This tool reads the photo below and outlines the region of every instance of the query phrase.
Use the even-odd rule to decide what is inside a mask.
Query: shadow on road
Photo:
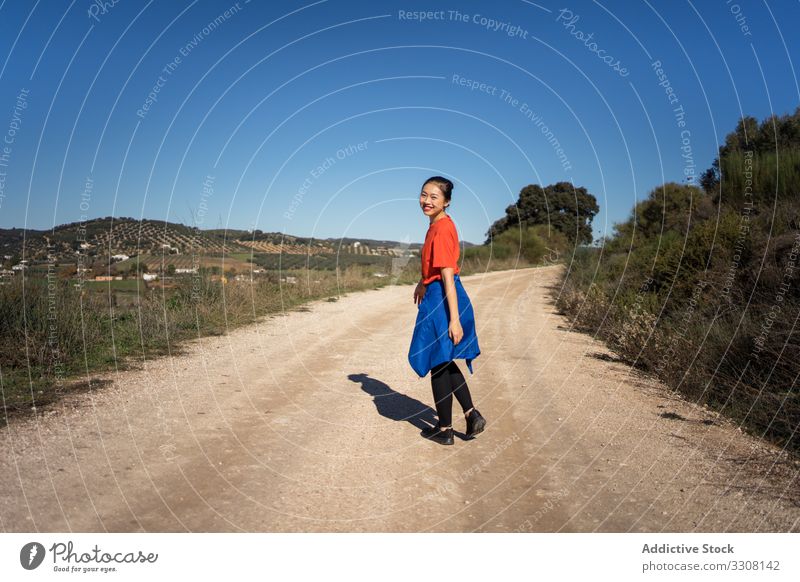
[[[372,396],[377,412],[386,418],[396,421],[406,421],[421,430],[436,423],[435,411],[424,403],[393,390],[386,384],[363,373],[347,375],[351,381],[361,383],[361,388],[368,394]]]

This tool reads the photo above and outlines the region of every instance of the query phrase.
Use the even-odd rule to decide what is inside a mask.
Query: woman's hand
[[[455,346],[460,342],[463,337],[463,330],[459,319],[451,319],[448,330],[448,333]]]
[[[426,286],[420,281],[417,285],[414,291],[414,303],[419,304],[422,300],[426,291]]]

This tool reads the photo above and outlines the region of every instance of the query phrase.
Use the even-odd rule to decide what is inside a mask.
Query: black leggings
[[[436,366],[431,369],[431,384],[440,427],[448,427],[452,425],[452,396],[455,395],[464,412],[473,407],[471,396],[465,379],[455,361],[450,361]]]

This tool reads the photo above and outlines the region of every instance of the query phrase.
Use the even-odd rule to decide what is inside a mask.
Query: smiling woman
[[[470,391],[454,359],[463,358],[472,374],[472,361],[480,354],[472,305],[459,277],[459,243],[455,225],[444,209],[449,206],[453,186],[452,182],[440,176],[433,176],[423,184],[419,202],[424,214],[431,219],[421,254],[421,278],[414,292],[414,301],[419,307],[408,355],[409,364],[421,378],[430,371],[432,387],[439,423],[422,431],[423,436],[444,445],[453,445],[452,412],[452,396],[456,397],[463,410],[467,424],[466,437],[471,438],[483,431],[486,421],[473,406]]]

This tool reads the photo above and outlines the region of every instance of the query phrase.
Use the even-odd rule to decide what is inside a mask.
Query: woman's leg
[[[451,360],[447,366],[450,379],[450,384],[453,390],[453,393],[461,406],[464,413],[467,414],[473,407],[471,396],[468,386],[464,377],[455,361]]]
[[[452,426],[452,398],[453,392],[450,380],[450,375],[447,362],[433,367],[431,370],[431,382],[434,400],[439,422],[440,428],[448,428]]]

